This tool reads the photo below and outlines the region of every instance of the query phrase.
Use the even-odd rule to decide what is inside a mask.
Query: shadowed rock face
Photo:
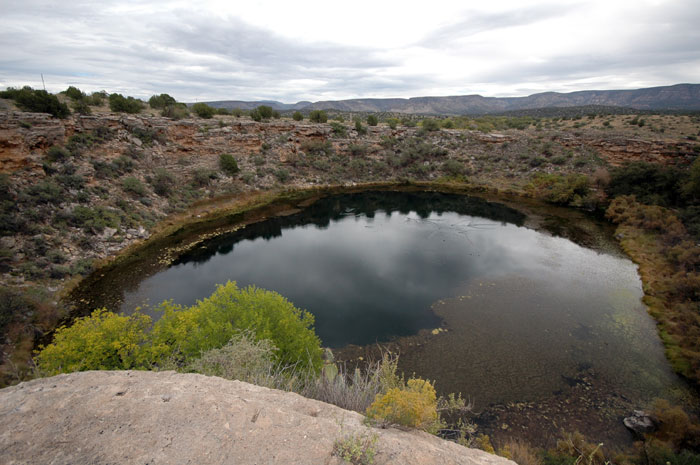
[[[102,464],[112,463],[131,464],[343,464],[342,458],[331,455],[335,441],[353,433],[377,434],[375,464],[433,464],[514,465],[512,461],[474,449],[469,449],[419,431],[402,431],[395,429],[369,429],[362,424],[363,415],[294,394],[214,377],[170,372],[121,371],[117,372],[83,372],[30,381],[0,391],[0,420],[4,426],[0,434],[0,447],[3,463]]]

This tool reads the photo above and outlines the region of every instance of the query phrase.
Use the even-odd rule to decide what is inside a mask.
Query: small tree
[[[63,93],[68,97],[74,100],[80,100],[84,98],[85,94],[76,87],[72,86],[69,86]]]
[[[216,109],[202,102],[198,102],[200,103],[195,103],[192,107],[192,111],[200,117],[205,119],[209,119],[213,117],[216,112]]]
[[[262,116],[257,108],[250,112],[250,116],[254,121],[258,122],[262,121]]]
[[[258,111],[262,119],[268,119],[272,118],[273,114],[273,110],[272,107],[265,105],[261,105],[257,107],[257,111]]]
[[[356,119],[355,122],[355,129],[358,135],[363,135],[367,133],[367,129],[364,127],[359,119]]]
[[[151,108],[158,109],[163,109],[168,106],[172,106],[177,103],[175,99],[171,96],[167,94],[161,94],[159,95],[154,95],[150,98],[148,102]]]
[[[314,110],[310,112],[309,119],[311,122],[320,123],[326,123],[328,118],[326,112],[322,110]]]
[[[122,112],[132,114],[139,113],[143,108],[143,103],[139,100],[132,97],[125,97],[120,94],[114,93],[109,96],[109,103],[111,111],[116,112]]]
[[[220,167],[227,175],[232,176],[239,172],[239,168],[235,159],[231,154],[221,154],[219,160]]]
[[[302,121],[303,119],[304,118],[302,113],[298,111],[295,111],[293,115],[293,119],[296,121]]]
[[[378,122],[378,118],[374,115],[368,115],[367,120],[368,127],[369,126],[377,126]]]
[[[440,124],[437,120],[429,118],[425,119],[421,122],[421,124],[422,128],[426,131],[438,131],[440,128]]]

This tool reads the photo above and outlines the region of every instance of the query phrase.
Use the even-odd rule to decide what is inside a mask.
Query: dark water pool
[[[254,285],[276,291],[316,316],[316,330],[324,345],[333,348],[398,340],[403,370],[435,380],[442,392],[464,392],[480,407],[548,402],[553,403],[554,430],[576,420],[565,415],[579,407],[589,415],[599,414],[600,429],[607,430],[606,422],[618,422],[623,409],[636,407],[652,398],[681,389],[681,383],[669,369],[653,323],[640,300],[643,294],[634,263],[621,256],[584,248],[568,240],[524,227],[525,215],[509,207],[476,198],[435,193],[370,192],[324,198],[296,214],[270,219],[209,241],[182,256],[168,268],[141,281],[137,287],[125,291],[121,308],[125,313],[169,299],[187,305],[212,293],[217,283],[236,280],[240,286]],[[421,339],[410,337],[424,329]]]

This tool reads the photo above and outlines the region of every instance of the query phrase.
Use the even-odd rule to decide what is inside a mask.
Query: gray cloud
[[[656,85],[698,81],[697,71],[700,66],[700,8],[691,0],[679,1],[641,8],[629,17],[619,19],[620,39],[613,43],[600,42],[581,45],[567,53],[540,56],[536,63],[518,58],[506,61],[491,50],[479,50],[463,44],[479,43],[481,34],[509,34],[515,29],[586,13],[586,2],[571,5],[543,4],[503,12],[466,14],[452,22],[427,33],[410,46],[395,48],[344,45],[323,41],[293,39],[235,16],[216,13],[205,8],[172,10],[169,2],[55,2],[28,0],[4,10],[0,35],[0,87],[25,84],[40,86],[42,72],[51,91],[60,91],[73,84],[87,91],[104,89],[142,97],[167,91],[180,100],[273,99],[291,102],[303,99],[315,100],[377,96],[408,96],[480,93],[522,94],[530,89],[547,86],[553,90],[577,90],[577,82],[600,83],[601,88],[619,87],[624,82],[645,82]],[[438,53],[453,59],[445,69],[431,69],[422,63]],[[469,63],[487,61],[490,66],[471,70]]]

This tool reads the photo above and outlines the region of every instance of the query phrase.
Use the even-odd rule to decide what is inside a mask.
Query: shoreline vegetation
[[[595,212],[617,225],[617,237],[626,254],[639,266],[648,311],[655,319],[672,368],[697,386],[700,381],[700,174],[699,116],[687,115],[590,115],[570,118],[494,117],[421,118],[386,114],[365,123],[363,116],[319,112],[308,115],[274,115],[262,107],[246,117],[244,112],[191,109],[161,95],[149,105],[162,113],[130,121],[124,114],[139,115],[148,105],[135,99],[99,93],[88,96],[74,88],[56,97],[26,90],[0,93],[2,101],[28,111],[45,111],[63,120],[59,124],[5,110],[3,125],[23,140],[31,136],[32,130],[44,125],[64,131],[18,151],[25,159],[2,165],[0,188],[3,222],[1,262],[5,273],[3,297],[3,384],[15,383],[33,375],[27,362],[38,339],[48,346],[47,336],[66,318],[65,298],[92,272],[127,263],[173,243],[172,253],[195,245],[198,232],[219,232],[303,206],[318,196],[371,189],[421,189],[483,196],[489,200],[538,201]],[[684,454],[684,463],[698,463],[697,425],[677,407],[659,404],[654,411],[662,427],[639,445],[638,456],[619,456],[613,463],[665,463]],[[421,413],[406,422],[434,429],[440,408],[465,409],[461,399],[436,399],[430,382],[387,376],[395,361],[385,359],[365,374],[384,372],[383,382],[373,381],[378,403],[372,411],[402,417],[389,407],[408,398]],[[572,463],[579,456],[591,463],[604,463],[611,458],[576,434],[569,434],[552,450],[533,458],[531,449],[517,441],[499,446],[499,452],[521,463]],[[363,384],[353,374],[334,372],[326,357],[320,376],[350,386]],[[493,450],[488,437],[473,435],[469,423],[456,424],[459,437],[486,450]],[[219,167],[219,155],[238,143],[240,150]],[[649,140],[631,152],[609,147],[639,144],[639,136]],[[213,151],[213,159],[204,163],[194,157]],[[174,163],[162,165],[168,152],[177,152]],[[256,346],[248,333],[238,343]],[[265,360],[270,350],[255,346]],[[212,353],[210,362],[216,364],[222,354]],[[66,104],[81,116],[69,117]],[[206,350],[224,350],[225,342]],[[192,110],[198,117],[183,122]],[[145,224],[146,234],[133,232]]]

